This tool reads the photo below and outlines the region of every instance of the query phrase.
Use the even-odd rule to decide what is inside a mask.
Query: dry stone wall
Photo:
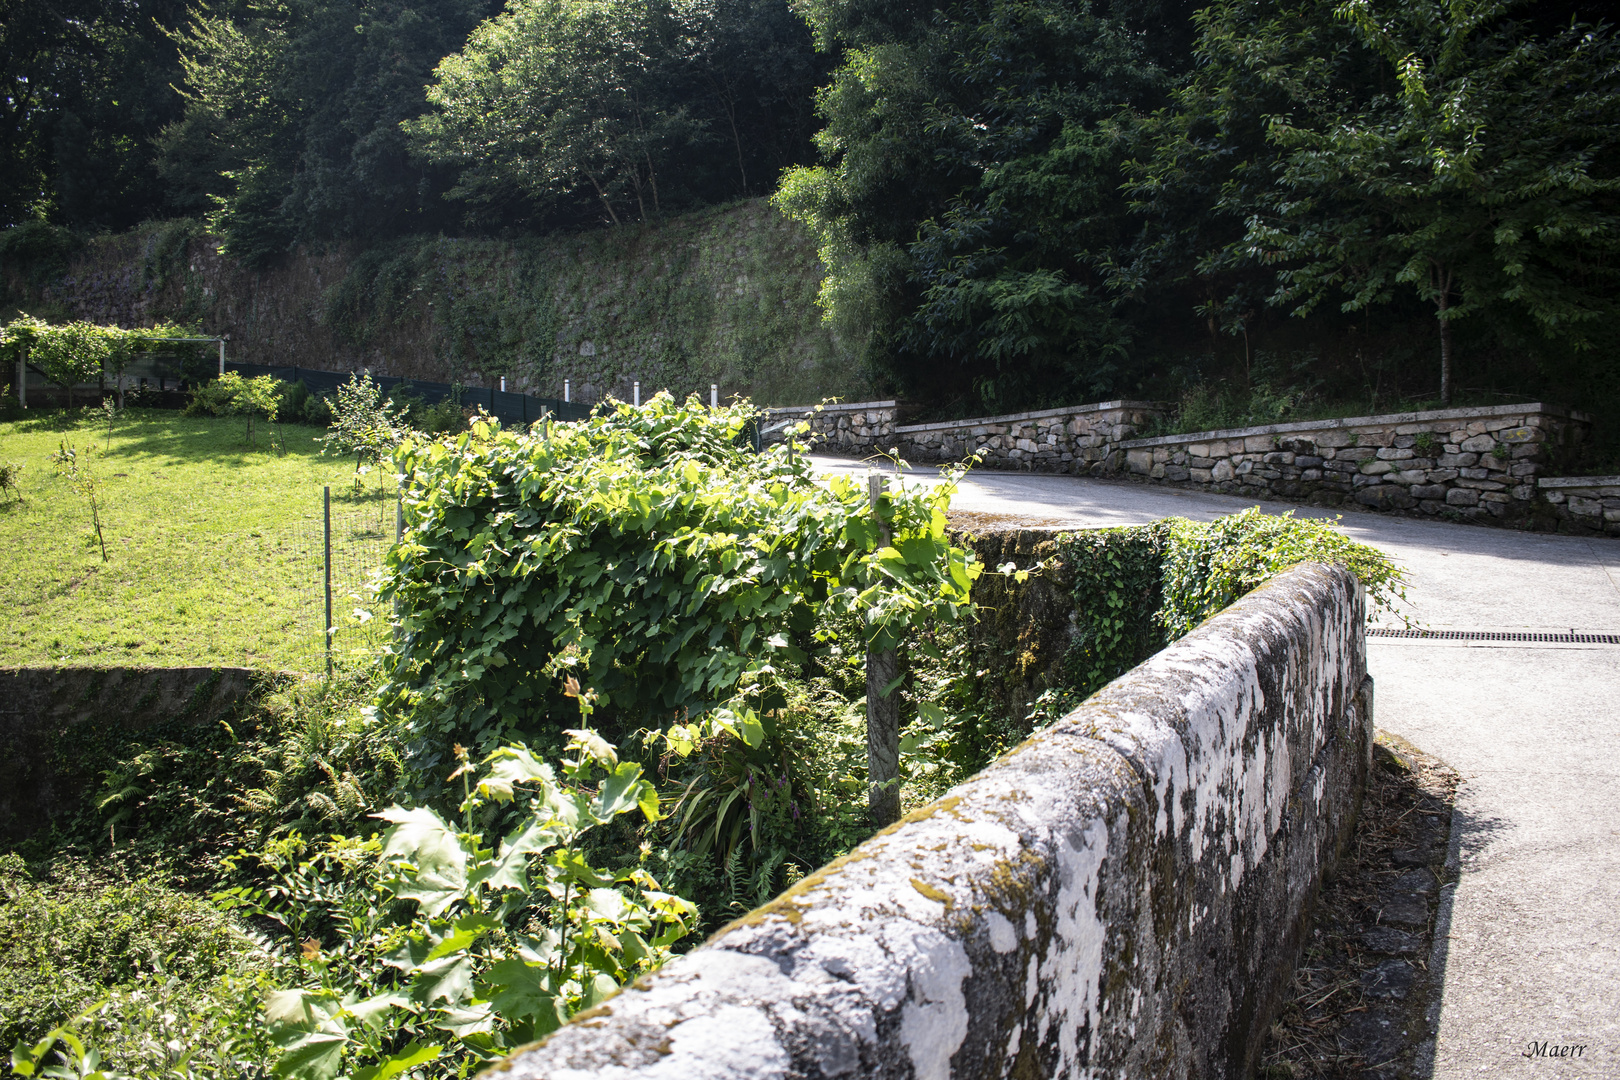
[[[792,406],[766,410],[762,426],[766,440],[778,441],[785,437],[788,428],[801,422],[808,423],[810,430],[806,441],[813,449],[841,454],[859,456],[887,451],[896,445],[895,435],[900,406],[896,400],[887,400],[812,406]]]
[[[1371,685],[1365,674],[1363,595],[1353,577],[1342,570],[1303,565],[1287,572],[1144,663],[946,797],[911,815],[710,940],[493,1070],[514,1080],[656,1077],[942,1080],[949,1077],[1236,1078],[1248,1075],[1299,950],[1307,906],[1352,823],[1366,775],[1372,736]]]
[[[1539,482],[1541,494],[1565,531],[1607,534],[1620,537],[1620,476],[1582,476],[1572,477],[1542,478]]]
[[[1590,428],[1589,416],[1543,403],[1304,422],[1122,441],[1125,471],[1133,477],[1187,487],[1326,505],[1354,504],[1371,508],[1499,522],[1527,521],[1538,512],[1538,482],[1558,457],[1576,448]]]
[[[896,430],[902,457],[917,462],[957,461],[982,451],[981,466],[996,469],[1101,475],[1118,467],[1118,447],[1163,410],[1157,403],[1119,400],[1077,407],[1047,410],[961,421],[902,426]]]

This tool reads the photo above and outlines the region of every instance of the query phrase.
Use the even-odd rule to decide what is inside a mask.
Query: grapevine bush
[[[604,731],[618,737],[713,718],[726,708],[743,734],[759,730],[758,708],[771,700],[762,688],[842,626],[857,628],[849,648],[891,648],[911,626],[963,617],[978,563],[946,537],[945,513],[955,482],[885,492],[873,514],[865,487],[842,475],[817,482],[808,463],[780,448],[755,455],[743,437],[758,413],[746,403],[717,410],[662,394],[638,409],[619,403],[586,420],[525,434],[482,420],[455,440],[406,440],[393,458],[403,481],[406,534],[388,559],[380,599],[397,610],[399,641],[388,657],[383,709],[406,716],[426,742],[455,734],[488,743],[554,725],[565,679],[590,689]]]

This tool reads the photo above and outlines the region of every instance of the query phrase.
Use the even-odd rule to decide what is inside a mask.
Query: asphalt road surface
[[[1369,664],[1376,683],[1376,724],[1451,764],[1463,776],[1450,850],[1458,884],[1444,889],[1435,958],[1444,970],[1434,1077],[1620,1077],[1620,645],[1527,642],[1369,639]],[[1383,549],[1408,570],[1410,614],[1425,629],[1620,634],[1620,540],[1551,536],[1346,511],[1340,525],[1349,536]],[[1171,515],[1206,520],[1258,504],[1268,512],[1332,518],[1339,512],[1119,482],[985,471],[969,475],[952,507],[1029,526],[1094,527],[1140,524]],[[1586,1048],[1577,1056],[1554,1059],[1526,1055],[1533,1043]],[[865,471],[867,466],[847,459],[816,457],[822,471]],[[931,483],[936,470],[913,469],[897,482]]]

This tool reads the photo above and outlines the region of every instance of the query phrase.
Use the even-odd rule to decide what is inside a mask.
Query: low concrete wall
[[[158,724],[175,723],[190,726],[212,723],[231,716],[254,695],[283,684],[296,676],[245,668],[117,668],[43,667],[39,668],[0,668],[0,835],[15,842],[49,825],[56,816],[80,809],[85,786],[97,782],[92,755],[84,754],[85,744],[135,733]]]
[[[1535,404],[1443,410],[1283,424],[1122,441],[1126,472],[1137,478],[1200,489],[1329,505],[1356,504],[1370,508],[1498,522],[1522,522],[1538,516],[1537,478],[1586,438],[1591,417],[1556,406]]]
[[[1620,536],[1620,476],[1583,476],[1573,477],[1542,478],[1539,482],[1540,492],[1565,531],[1595,533]]]
[[[941,800],[911,815],[670,965],[493,1070],[513,1078],[720,1078],[1241,1077],[1249,1073],[1299,949],[1307,907],[1354,818],[1372,744],[1371,686],[1365,675],[1363,596],[1345,571],[1303,565],[1287,572],[1144,663]]]

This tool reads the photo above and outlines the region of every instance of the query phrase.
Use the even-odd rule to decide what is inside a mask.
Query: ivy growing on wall
[[[1079,627],[1066,662],[1064,701],[1079,701],[1292,565],[1308,561],[1339,565],[1351,570],[1366,589],[1371,609],[1395,612],[1405,598],[1404,571],[1378,549],[1348,539],[1331,521],[1265,514],[1256,507],[1206,523],[1171,517],[1149,525],[1069,534],[1059,540],[1060,557],[1073,573],[1073,594]]]

